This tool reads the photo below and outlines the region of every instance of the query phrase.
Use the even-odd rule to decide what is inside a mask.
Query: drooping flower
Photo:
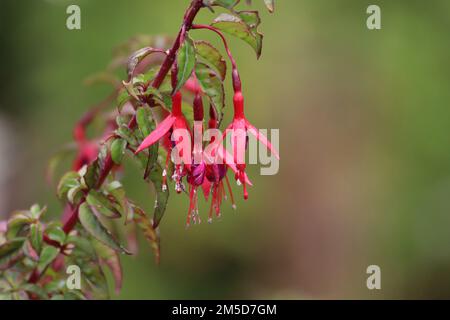
[[[148,148],[158,141],[163,137],[171,130],[184,129],[190,131],[187,121],[184,116],[181,109],[182,103],[182,95],[179,91],[172,96],[172,112],[161,122],[157,126],[154,131],[153,131],[146,137],[138,148],[135,153],[137,154]]]
[[[172,97],[172,112],[161,122],[157,126],[143,141],[137,149],[135,153],[137,154],[148,148],[166,136],[169,132],[179,130],[185,130],[191,135],[188,123],[182,112],[182,94],[178,90]],[[174,179],[176,182],[176,190],[179,194],[182,190],[181,179],[184,175],[184,169],[181,163],[177,163],[175,166]],[[171,147],[168,151],[166,162],[166,167],[163,173],[163,190],[167,189],[166,180],[168,163],[171,152]],[[174,141],[174,146],[176,146],[182,142],[183,138],[181,135],[175,143]],[[182,158],[184,157],[183,150],[181,150],[178,155]],[[190,166],[190,161],[185,161],[184,165]]]
[[[244,195],[244,199],[248,199],[248,194],[246,186],[247,185],[247,181],[245,173],[246,166],[245,161],[245,151],[247,143],[247,136],[249,133],[253,135],[273,153],[277,159],[280,159],[277,151],[273,148],[271,143],[263,134],[246,119],[244,112],[244,98],[240,90],[236,90],[233,98],[234,110],[234,116],[231,124],[226,129],[224,134],[225,138],[228,133],[231,133],[232,152],[233,160],[236,166],[237,171],[235,177],[236,180],[243,185]]]

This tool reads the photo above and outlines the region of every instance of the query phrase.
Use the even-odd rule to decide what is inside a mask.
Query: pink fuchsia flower
[[[234,115],[232,123],[226,128],[224,135],[225,137],[228,133],[232,133],[232,152],[233,160],[236,166],[237,171],[235,177],[238,182],[243,184],[244,195],[244,199],[248,199],[248,194],[246,186],[247,182],[245,171],[246,166],[245,161],[245,152],[247,141],[247,134],[251,134],[254,136],[272,152],[278,160],[280,159],[277,151],[272,146],[270,142],[263,134],[246,119],[244,112],[244,98],[240,90],[236,90],[233,98],[234,110]]]
[[[138,148],[135,153],[137,154],[148,148],[165,136],[170,130],[184,129],[190,132],[189,127],[187,121],[184,116],[181,109],[182,103],[182,95],[179,91],[172,96],[172,111],[163,121],[159,123],[155,129],[151,134],[147,136]],[[177,143],[181,141],[180,139]]]
[[[165,141],[168,133],[178,130],[186,130],[190,136],[191,134],[188,123],[182,112],[182,94],[178,90],[172,97],[172,112],[161,122],[157,126],[154,131],[153,131],[148,135],[137,149],[135,153],[137,154],[150,147],[163,138],[163,145],[166,145]],[[185,169],[179,164],[175,165],[174,179],[176,182],[176,189],[177,193],[181,193],[183,188],[182,187],[181,180],[185,173]],[[163,174],[163,192],[167,187],[167,171],[169,158],[171,154],[172,146],[169,146],[167,155],[166,164]],[[183,138],[181,135],[174,144],[175,146],[182,142]],[[185,160],[183,150],[180,150],[179,156]],[[190,166],[190,161],[184,161],[186,166]]]

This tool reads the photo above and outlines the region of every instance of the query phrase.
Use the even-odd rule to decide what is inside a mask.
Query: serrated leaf
[[[112,142],[111,147],[111,155],[112,159],[115,164],[119,165],[122,163],[123,157],[125,153],[127,145],[127,141],[123,139],[116,139]]]
[[[174,92],[179,91],[184,85],[191,75],[194,69],[196,61],[195,48],[192,40],[187,35],[181,47],[178,52],[177,63],[178,67],[177,82]]]
[[[234,15],[223,13],[216,18],[212,24],[216,28],[222,31],[238,38],[244,41],[250,45],[254,49],[259,59],[262,49],[262,35],[254,33],[250,28],[241,18]]]
[[[218,49],[214,47],[211,43],[206,41],[200,40],[195,42],[195,46],[196,50],[198,56],[204,59],[209,66],[215,69],[221,80],[224,81],[226,76],[227,66],[226,62],[221,54]]]
[[[122,269],[119,256],[116,251],[105,245],[99,241],[93,240],[92,244],[101,262],[108,266],[114,278],[115,282],[115,288],[116,294],[119,294],[122,286]]]
[[[120,252],[124,253],[129,254],[127,250],[122,246],[118,242],[113,236],[109,230],[105,227],[95,215],[90,207],[87,203],[80,204],[79,213],[79,218],[80,222],[89,234],[90,234],[96,239],[113,249]]]
[[[154,252],[156,261],[158,264],[160,260],[160,245],[159,236],[155,226],[154,221],[152,222],[141,208],[133,204],[132,209],[134,213],[134,219],[139,228],[141,229]]]
[[[0,246],[0,270],[3,270],[8,267],[21,257],[22,253],[22,248],[25,241],[25,238],[17,238],[6,242],[1,245]]]
[[[57,256],[59,253],[59,249],[55,247],[49,245],[45,245],[42,249],[41,256],[40,254],[38,265],[38,270],[40,273],[44,272],[46,268],[50,265]]]
[[[216,110],[218,117],[219,122],[222,116],[224,105],[225,98],[223,82],[220,79],[215,72],[206,65],[198,62],[195,70],[198,81],[203,91],[207,96],[210,100]]]
[[[107,196],[100,192],[93,190],[91,190],[86,198],[87,203],[97,212],[108,218],[117,218],[121,217],[121,208],[118,206],[120,205],[117,201],[113,196]]]

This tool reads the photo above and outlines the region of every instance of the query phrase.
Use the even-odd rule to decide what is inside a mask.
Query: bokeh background
[[[255,184],[246,203],[239,198],[237,212],[225,206],[221,221],[185,229],[186,196],[173,196],[162,224],[162,264],[157,267],[144,241],[139,257],[124,257],[124,288],[118,298],[132,299],[215,298],[314,298],[450,298],[450,41],[450,1],[306,0],[278,0],[274,16],[266,12],[261,1],[254,0],[255,6],[261,9],[265,39],[262,58],[257,62],[251,49],[239,41],[230,40],[240,67],[247,99],[247,115],[258,128],[280,128],[280,172],[274,176],[260,176],[258,167],[252,166],[250,173]],[[1,0],[0,5],[0,212],[5,217],[12,209],[28,207],[35,202],[48,205],[51,213],[57,218],[62,207],[54,197],[54,188],[45,184],[44,176],[47,160],[60,146],[71,139],[72,126],[85,110],[108,94],[110,89],[105,86],[86,87],[82,81],[92,73],[103,70],[110,61],[112,49],[135,34],[176,34],[188,0],[139,0],[121,1],[99,0]],[[130,195],[150,211],[154,196],[141,180],[138,168],[128,164],[126,182]],[[382,12],[382,30],[372,32],[366,28],[366,7],[371,4],[380,5]],[[366,287],[366,267],[372,264],[380,265],[382,273],[382,290],[369,291]],[[82,31],[70,31],[65,28],[68,4],[81,5]],[[215,17],[206,10],[196,20],[206,23]],[[199,32],[194,37],[215,40],[214,36]]]

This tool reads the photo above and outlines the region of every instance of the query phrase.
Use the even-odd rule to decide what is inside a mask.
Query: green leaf
[[[123,159],[123,157],[125,153],[127,145],[127,141],[123,139],[116,139],[112,142],[111,147],[111,155],[113,162],[119,165],[120,165]]]
[[[109,196],[114,198],[114,203],[115,203],[114,207],[121,213],[125,214],[128,210],[128,202],[127,200],[125,191],[122,184],[118,181],[112,181],[112,182],[105,186],[105,190],[109,195]]]
[[[123,246],[121,246],[118,242],[113,236],[109,230],[105,227],[95,215],[90,207],[87,203],[83,203],[79,208],[79,218],[80,222],[86,230],[90,234],[96,239],[115,250],[123,253],[130,254]]]
[[[122,89],[119,94],[117,98],[117,108],[119,111],[119,112],[121,111],[123,106],[133,98],[127,93],[129,92],[125,89]]]
[[[85,184],[87,188],[91,189],[96,187],[96,184],[99,178],[100,172],[99,164],[99,160],[97,159],[87,167],[86,173],[83,176],[84,184]]]
[[[62,245],[65,243],[66,238],[66,234],[63,230],[60,224],[61,223],[52,223],[46,226],[45,232],[46,234],[50,239],[55,241]]]
[[[234,15],[228,14],[223,13],[216,18],[212,24],[216,28],[222,31],[238,38],[244,41],[250,45],[254,49],[259,59],[262,49],[262,35],[258,35],[253,32],[250,28],[241,18]]]
[[[224,81],[226,76],[227,66],[226,62],[220,52],[210,43],[206,41],[201,40],[195,41],[195,45],[197,56],[203,58],[210,67],[213,68],[220,77],[221,80]]]
[[[30,236],[29,236],[31,244],[34,250],[39,254],[41,250],[43,241],[43,233],[42,226],[40,223],[36,223],[31,225],[30,230]]]
[[[30,216],[20,212],[11,217],[8,221],[6,234],[7,238],[11,239],[18,236],[21,233],[32,223],[34,222],[34,219],[30,217]]]
[[[255,31],[258,26],[260,25],[261,21],[258,11],[242,11],[238,12],[239,17],[244,21],[251,30]]]
[[[84,186],[80,184],[80,185],[74,187],[70,189],[69,190],[67,193],[67,198],[70,203],[74,204],[79,202],[83,196],[83,194]]]
[[[116,134],[127,141],[130,146],[137,146],[138,143],[132,132],[128,127],[124,125],[125,126],[120,126],[115,132]]]
[[[42,250],[39,260],[38,265],[38,270],[40,273],[44,272],[46,268],[50,265],[57,256],[59,253],[59,249],[53,246],[47,245],[45,245]]]
[[[224,87],[222,82],[215,72],[206,65],[201,63],[197,63],[196,70],[196,75],[199,83],[202,89],[208,97],[216,110],[220,121],[222,116],[224,105],[225,98],[224,91]]]
[[[122,269],[119,256],[116,251],[113,250],[109,247],[98,241],[94,240],[93,239],[92,244],[101,262],[108,266],[114,278],[115,282],[115,288],[116,294],[119,294],[122,286]]]
[[[0,270],[4,270],[4,269],[9,267],[9,266],[17,261],[22,255],[22,248],[25,241],[25,238],[17,238],[6,242],[1,245],[0,246]]]
[[[42,209],[38,204],[34,204],[30,209],[30,213],[32,218],[38,220],[40,219],[41,215],[45,213],[47,209],[45,206]]]
[[[132,209],[134,213],[134,219],[139,228],[141,229],[154,252],[156,261],[158,264],[160,260],[160,244],[158,232],[156,230],[155,221],[152,222],[141,208],[133,204],[132,205]]]
[[[108,196],[100,192],[93,190],[91,190],[88,195],[86,199],[87,203],[97,212],[108,218],[117,218],[121,217],[121,211],[120,204],[112,195]]]
[[[159,164],[155,164],[153,168],[150,173],[149,178],[153,184],[155,189],[156,195],[154,210],[153,223],[154,228],[157,228],[165,212],[168,200],[169,194],[169,189],[163,190],[162,182],[163,178],[163,170]]]
[[[194,69],[196,61],[195,48],[192,40],[187,35],[181,47],[178,52],[177,64],[178,66],[177,84],[174,91],[177,92],[181,88],[182,88],[185,83],[191,75]]]
[[[57,194],[60,199],[65,199],[69,190],[80,185],[80,177],[79,173],[74,171],[70,171],[63,176],[60,181],[57,188]]]
[[[151,116],[150,111],[148,108],[144,107],[139,107],[136,112],[136,121],[137,119],[138,126],[142,133],[144,137],[146,137],[151,133],[152,129],[151,120],[150,122]]]

